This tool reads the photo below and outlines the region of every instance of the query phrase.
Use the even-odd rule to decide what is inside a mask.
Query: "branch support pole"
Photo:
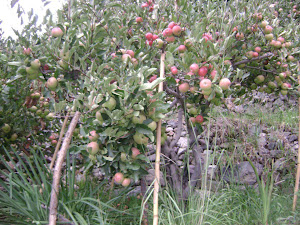
[[[59,187],[61,174],[62,166],[63,163],[69,147],[74,130],[77,124],[80,117],[80,112],[77,111],[74,116],[65,135],[65,137],[61,148],[58,154],[58,156],[54,170],[52,188],[50,200],[49,224],[50,225],[56,225],[57,215],[58,198],[59,194]]]
[[[295,211],[296,207],[297,199],[297,195],[299,187],[300,171],[300,145],[298,148],[298,155],[297,166],[297,170],[295,182],[294,194],[293,205],[293,211]],[[299,114],[298,119],[299,123],[298,138],[298,142],[300,139],[300,98],[299,96],[298,101]],[[298,91],[300,94],[300,62],[298,62]]]
[[[158,225],[158,199],[159,191],[160,179],[159,181],[160,175],[160,165],[161,145],[161,127],[162,121],[161,118],[158,122],[157,127],[157,136],[156,151],[155,170],[154,190],[153,199],[153,225]],[[160,65],[160,78],[164,78],[164,71],[165,65],[164,67],[165,59],[165,53],[164,48],[161,54]],[[158,92],[162,92],[163,90],[163,82],[159,83]]]

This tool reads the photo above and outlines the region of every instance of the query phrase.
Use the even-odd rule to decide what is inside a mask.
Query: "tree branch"
[[[242,64],[245,64],[249,62],[256,61],[267,58],[274,56],[274,54],[272,53],[267,53],[263,55],[255,58],[242,60],[233,64],[233,66],[232,64],[233,68],[237,68],[235,67]]]

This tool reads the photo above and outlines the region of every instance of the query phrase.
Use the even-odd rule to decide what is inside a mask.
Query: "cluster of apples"
[[[148,9],[149,12],[152,12],[154,9],[154,5],[152,1],[150,0],[147,2],[145,2],[141,4],[141,7],[144,9]]]
[[[49,100],[42,96],[41,97],[41,93],[37,91],[36,91],[32,93],[26,99],[25,105],[27,106],[29,111],[33,113],[37,116],[41,118],[45,118],[46,120],[51,121],[54,119],[54,113],[51,113],[49,109]]]
[[[49,138],[51,145],[55,147],[57,145],[58,141],[58,134],[56,133],[52,133],[49,137]]]
[[[37,79],[38,77],[38,75],[40,71],[41,64],[39,60],[40,59],[34,59],[34,60],[30,62],[30,66],[27,66],[26,69],[27,74],[29,79]],[[25,63],[26,65],[28,60],[26,58]]]
[[[0,132],[0,137],[4,137],[6,140],[7,141],[15,142],[16,141],[18,137],[17,133],[14,133],[10,125],[6,123],[2,125]]]

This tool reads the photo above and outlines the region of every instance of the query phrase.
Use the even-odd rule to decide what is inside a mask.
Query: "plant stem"
[[[157,129],[157,136],[156,151],[155,170],[154,190],[153,199],[153,225],[157,225],[158,223],[158,198],[159,188],[160,168],[160,164],[161,144],[161,125],[162,123],[161,118],[158,122]],[[164,64],[165,58],[165,54],[164,49],[163,52],[161,54],[160,73],[160,78],[164,78],[164,68],[165,68]],[[163,84],[162,81],[159,85],[158,93],[163,91]]]

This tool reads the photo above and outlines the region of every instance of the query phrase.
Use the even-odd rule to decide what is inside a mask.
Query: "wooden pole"
[[[161,125],[162,123],[161,118],[158,122],[157,127],[157,136],[156,151],[155,170],[155,178],[154,185],[153,204],[153,225],[157,225],[158,223],[158,204],[159,184],[160,172],[160,164],[161,144]],[[161,54],[160,67],[160,78],[164,78],[164,67],[165,69],[164,63],[165,59],[165,55],[164,48]],[[158,93],[163,91],[163,83],[162,81],[159,85]]]
[[[296,207],[297,199],[297,195],[299,186],[300,172],[300,144],[298,147],[298,155],[297,166],[297,170],[295,184],[294,194],[293,205],[293,211],[295,211]],[[298,143],[300,140],[300,96],[298,99],[298,106],[299,114],[298,119],[299,123],[298,136]],[[300,94],[300,63],[298,60],[298,91]]]
[[[61,148],[59,152],[54,171],[53,178],[52,188],[50,202],[49,223],[49,225],[56,225],[57,215],[58,198],[59,192],[59,188],[61,173],[62,165],[63,163],[72,138],[73,132],[77,124],[80,117],[80,112],[76,112],[70,124]]]
[[[66,116],[63,124],[62,127],[60,134],[60,136],[58,142],[56,146],[55,151],[52,158],[50,166],[50,169],[51,171],[54,165],[54,163],[56,159],[57,154],[61,144],[64,133],[65,128],[69,117],[69,111]]]

